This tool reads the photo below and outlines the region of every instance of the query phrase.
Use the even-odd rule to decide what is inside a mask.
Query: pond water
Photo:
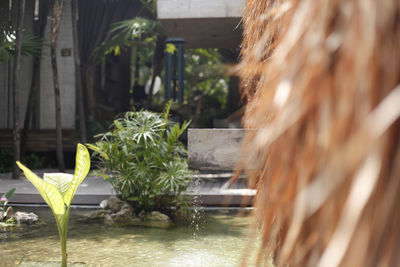
[[[239,266],[246,248],[254,242],[248,240],[248,233],[251,220],[248,212],[240,212],[228,210],[208,211],[203,211],[195,213],[194,219],[190,225],[179,225],[169,229],[164,229],[133,227],[111,227],[98,223],[88,222],[85,216],[92,210],[84,209],[71,209],[67,247],[68,261],[77,266],[229,266]],[[18,207],[14,209],[35,212],[46,224],[39,226],[27,227],[12,231],[0,232],[0,266],[59,266],[60,256],[60,248],[57,228],[49,208],[22,208]]]

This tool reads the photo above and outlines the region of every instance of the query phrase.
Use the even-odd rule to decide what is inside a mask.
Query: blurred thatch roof
[[[244,18],[244,36],[241,62],[239,68],[243,89],[248,101],[244,124],[249,128],[255,128],[247,138],[242,164],[251,164],[253,159],[258,159],[260,171],[251,178],[257,181],[256,215],[262,223],[263,249],[259,256],[273,257],[276,265],[309,266],[400,266],[400,120],[400,1],[396,0],[248,0]]]

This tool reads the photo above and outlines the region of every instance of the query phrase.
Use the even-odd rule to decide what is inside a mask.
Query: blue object
[[[173,55],[166,51],[166,66],[165,89],[165,98],[168,99],[173,98],[175,101],[178,100],[178,103],[183,103],[184,95],[184,51],[183,44],[185,43],[184,39],[180,38],[169,38],[164,42],[174,44],[177,48]],[[172,76],[171,73],[171,62],[172,64]],[[172,62],[170,61],[172,56]],[[172,81],[172,87],[170,86]]]

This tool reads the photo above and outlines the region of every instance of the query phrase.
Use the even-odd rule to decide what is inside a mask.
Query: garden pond
[[[249,239],[249,230],[252,222],[249,211],[221,209],[211,210],[196,210],[193,214],[193,219],[191,223],[179,224],[169,229],[148,228],[140,227],[112,227],[99,223],[90,222],[86,219],[92,209],[73,208],[70,213],[67,250],[68,254],[68,261],[71,266],[238,266],[246,252],[246,258],[255,258],[255,255],[249,255],[249,251],[255,251],[253,239]],[[0,232],[0,266],[60,266],[60,251],[58,231],[50,208],[46,207],[16,207],[15,210],[35,212],[44,223],[32,226],[24,226],[10,230]]]

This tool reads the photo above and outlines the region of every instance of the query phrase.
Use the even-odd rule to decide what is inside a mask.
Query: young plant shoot
[[[7,217],[7,211],[6,206],[13,196],[16,190],[16,188],[12,188],[7,192],[0,198],[0,204],[2,204],[2,210],[0,212],[0,221],[2,221],[6,219]]]
[[[88,174],[90,167],[90,157],[88,151],[84,145],[78,143],[76,157],[76,163],[74,175],[63,173],[45,173],[43,179],[40,178],[29,169],[19,162],[17,161],[18,166],[22,169],[27,179],[34,185],[51,209],[55,217],[60,237],[62,257],[62,262],[61,266],[63,267],[67,266],[67,258],[66,247],[68,224],[68,218],[70,209],[70,205],[79,185]]]

